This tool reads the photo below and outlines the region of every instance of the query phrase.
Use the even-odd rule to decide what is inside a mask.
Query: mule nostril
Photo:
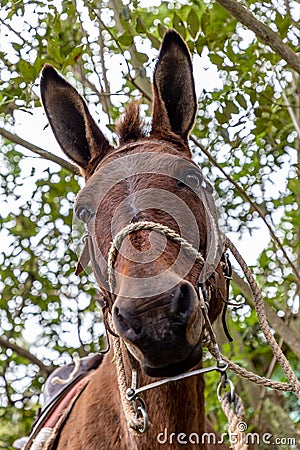
[[[136,335],[140,334],[142,330],[142,327],[138,321],[136,320],[125,310],[120,309],[118,306],[115,306],[113,310],[114,319],[122,330],[123,332],[127,332],[131,330],[133,330]]]
[[[172,304],[173,308],[173,312],[177,315],[184,315],[188,314],[191,310],[193,305],[193,298],[194,298],[193,294],[191,290],[192,289],[188,283],[182,283],[181,285],[176,287],[173,294]]]
[[[185,313],[186,312],[190,309],[191,303],[191,294],[189,286],[190,285],[184,284],[180,286],[181,293],[179,303],[179,312]]]

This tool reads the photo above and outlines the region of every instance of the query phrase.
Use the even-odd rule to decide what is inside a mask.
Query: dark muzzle
[[[166,376],[186,370],[186,361],[192,358],[194,364],[195,357],[201,357],[201,349],[199,344],[203,321],[196,292],[192,285],[186,281],[182,281],[171,290],[159,296],[148,298],[138,298],[130,299],[123,296],[117,297],[113,307],[113,320],[116,332],[126,343],[129,350],[139,361],[146,372],[153,376]]]

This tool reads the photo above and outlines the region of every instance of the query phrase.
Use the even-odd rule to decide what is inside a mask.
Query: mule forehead
[[[165,224],[175,230],[196,247],[206,251],[208,266],[215,266],[223,247],[222,238],[217,225],[217,218],[211,186],[201,173],[200,169],[190,158],[181,155],[168,144],[164,148],[163,152],[159,146],[153,144],[146,147],[142,144],[134,143],[111,154],[99,165],[98,169],[87,183],[76,200],[75,209],[80,206],[91,207],[94,211],[94,219],[89,227],[91,234],[95,236],[95,243],[99,240],[98,244],[101,248],[101,254],[106,255],[112,239],[123,227],[137,220],[150,220]],[[192,173],[199,177],[199,186],[182,189],[186,183],[186,175]],[[132,146],[131,150],[128,154],[124,151]]]
[[[192,241],[194,245],[199,246],[199,225],[202,224],[202,243],[205,239],[205,198],[201,184],[203,177],[197,166],[189,160],[176,155],[148,151],[140,153],[136,152],[124,155],[118,154],[118,158],[111,158],[102,166],[98,170],[89,181],[76,200],[75,211],[78,206],[87,206],[93,209],[98,221],[109,215],[112,236],[129,223],[141,218],[148,219],[149,210],[157,210],[152,220],[164,223],[167,219],[167,224],[177,230],[184,237]],[[199,186],[190,188],[188,193],[181,188],[185,185],[185,178],[187,173],[194,173],[199,179]]]
[[[82,189],[77,198],[75,205],[85,200],[89,202],[97,201],[97,203],[117,184],[124,180],[128,180],[132,177],[142,177],[151,174],[164,177],[171,177],[183,182],[183,177],[187,170],[197,170],[200,174],[200,169],[191,159],[181,155],[175,149],[173,154],[168,152],[164,153],[157,149],[157,146],[147,146],[146,150],[142,145],[136,148],[128,154],[121,149],[108,156],[98,167],[96,171],[87,182],[86,186]],[[147,177],[144,177],[145,182]]]

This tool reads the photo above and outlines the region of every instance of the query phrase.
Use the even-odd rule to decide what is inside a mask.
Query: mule
[[[182,39],[175,31],[169,30],[164,37],[154,72],[153,87],[152,123],[150,131],[145,127],[139,113],[139,105],[131,102],[115,127],[119,137],[119,148],[114,148],[99,129],[78,92],[49,65],[44,66],[41,81],[41,91],[44,108],[55,136],[65,154],[79,166],[86,182],[75,203],[75,216],[86,224],[89,234],[85,260],[81,257],[78,273],[84,268],[86,262],[91,259],[95,277],[103,298],[102,302],[108,331],[120,338],[122,356],[128,388],[130,386],[133,366],[137,369],[139,385],[145,385],[161,378],[173,376],[202,367],[202,348],[206,324],[199,298],[199,285],[208,295],[208,314],[211,324],[221,314],[228,289],[221,262],[220,241],[211,194],[212,189],[192,159],[188,138],[195,121],[197,106],[190,52]],[[204,380],[202,375],[170,382],[143,393],[143,397],[151,423],[146,434],[137,434],[128,429],[120,397],[116,369],[112,349],[104,358],[75,404],[60,433],[56,448],[62,450],[131,449],[184,448],[223,449],[228,448],[216,438],[201,439],[202,434],[214,432],[205,415]],[[128,226],[143,223],[147,224],[124,234],[112,257],[111,241]],[[203,262],[178,240],[178,235],[203,257]],[[146,228],[150,222],[169,230],[169,235],[156,229]]]

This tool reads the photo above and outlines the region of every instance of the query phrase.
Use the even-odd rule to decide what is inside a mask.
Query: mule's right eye
[[[78,219],[84,222],[84,223],[88,223],[92,218],[94,215],[94,210],[90,207],[82,206],[80,206],[76,208],[75,213]]]

